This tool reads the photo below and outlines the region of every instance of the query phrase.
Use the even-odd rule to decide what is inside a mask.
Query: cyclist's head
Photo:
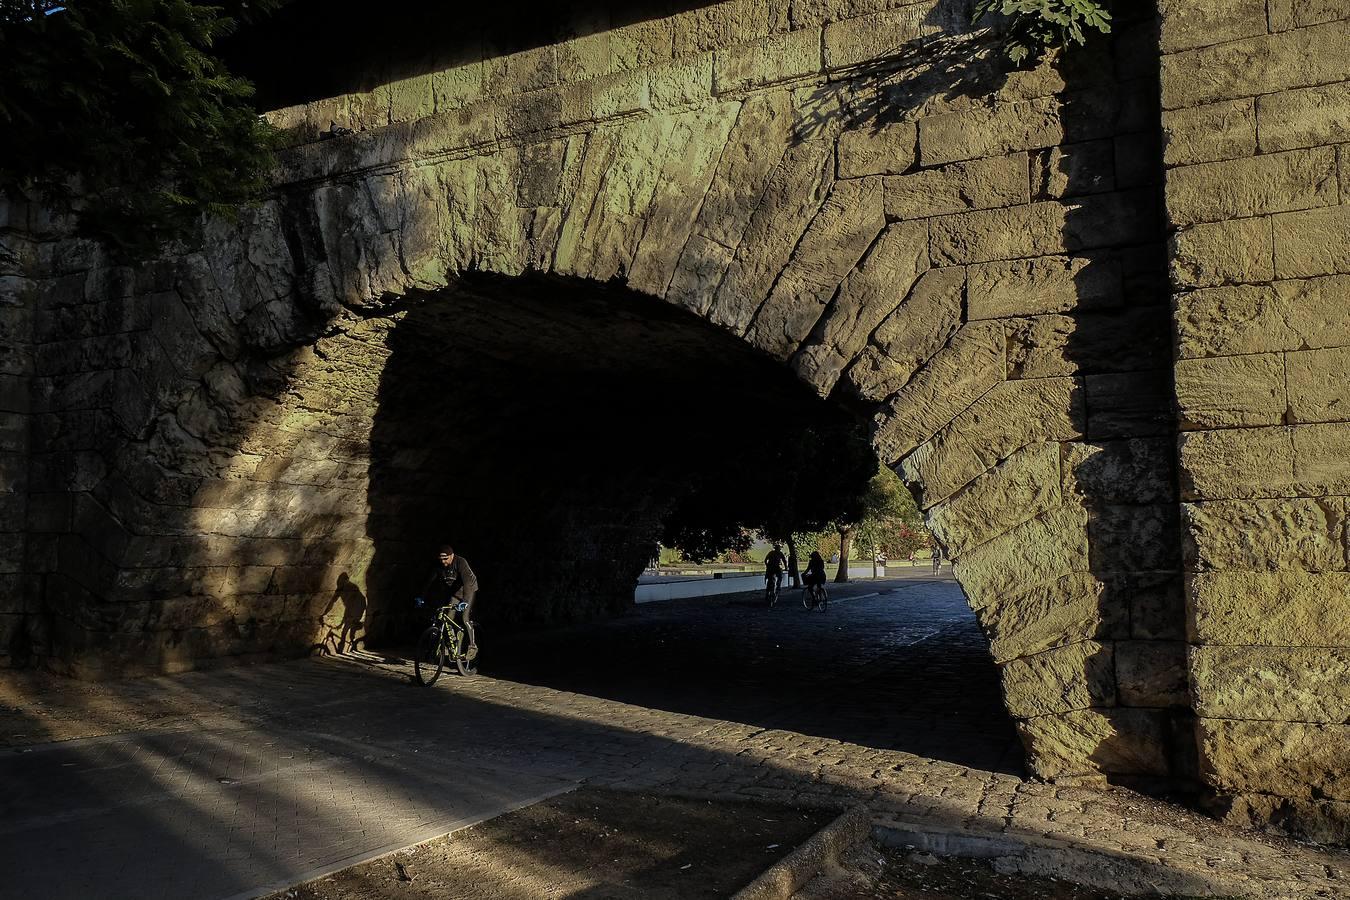
[[[438,552],[442,563],[447,565],[454,560],[455,552],[451,544],[445,543],[440,546]]]

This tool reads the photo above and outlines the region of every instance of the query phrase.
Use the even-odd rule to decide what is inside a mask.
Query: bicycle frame
[[[462,655],[459,649],[464,643],[462,636],[466,633],[466,629],[457,622],[454,617],[455,610],[453,604],[447,604],[437,611],[435,624],[438,630],[438,639],[437,650],[438,654],[450,660],[455,660]]]

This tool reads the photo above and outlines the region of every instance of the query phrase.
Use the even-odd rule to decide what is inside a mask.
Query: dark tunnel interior
[[[637,576],[653,556],[666,517],[737,516],[748,524],[796,484],[865,482],[876,469],[866,441],[868,421],[857,411],[817,397],[781,365],[690,313],[616,286],[537,276],[513,278],[473,274],[445,291],[406,298],[400,315],[382,320],[388,357],[380,377],[371,441],[368,531],[376,550],[368,575],[371,643],[406,638],[416,622],[405,620],[404,607],[431,571],[436,545],[447,540],[473,564],[482,585],[475,612],[480,621],[509,626],[577,621],[628,609]],[[811,453],[800,436],[809,425]]]

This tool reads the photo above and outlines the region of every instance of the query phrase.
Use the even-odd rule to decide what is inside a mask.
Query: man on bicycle
[[[476,648],[476,641],[471,618],[472,606],[478,587],[477,578],[466,560],[457,555],[450,544],[443,544],[439,550],[439,565],[431,574],[416,602],[418,606],[429,605],[433,610],[449,603],[455,603],[456,621],[467,630],[471,650]]]
[[[766,587],[772,583],[772,592],[775,596],[781,587],[782,579],[787,563],[786,558],[782,552],[779,544],[775,543],[765,558],[765,573]]]

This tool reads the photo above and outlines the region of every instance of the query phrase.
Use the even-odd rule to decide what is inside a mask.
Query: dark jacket
[[[448,566],[437,566],[426,583],[422,591],[422,596],[433,605],[442,605],[449,602],[472,601],[478,587],[477,578],[466,560],[457,554]]]

